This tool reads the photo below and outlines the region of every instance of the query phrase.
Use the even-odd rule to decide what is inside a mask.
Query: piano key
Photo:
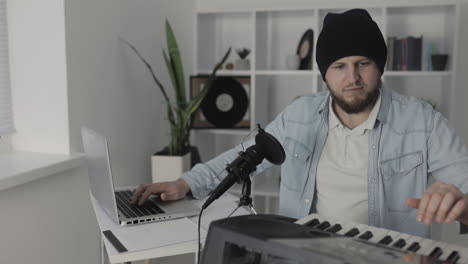
[[[466,263],[468,264],[468,251],[467,249],[462,247],[458,245],[454,245],[454,247],[460,256],[460,258],[457,264],[460,263]]]
[[[385,245],[389,245],[393,240],[391,236],[390,235],[386,235],[377,243]]]
[[[456,263],[460,258],[460,253],[459,255],[458,251],[452,251],[449,255],[446,260],[447,261],[451,263]]]
[[[430,257],[438,259],[443,253],[443,250],[438,246],[436,246],[436,247],[432,249],[432,250],[429,254]]]
[[[300,219],[295,222],[297,224],[304,225],[308,222],[314,219],[316,219],[320,222],[327,220],[319,215],[319,214],[314,213]]]
[[[341,223],[342,229],[337,232],[336,234],[343,235],[347,234],[346,233],[357,225],[356,223],[351,223],[347,222],[349,223]]]
[[[324,230],[331,226],[330,223],[331,222],[325,221],[314,227],[315,228],[320,230]]]
[[[391,237],[393,241],[395,241],[399,238],[401,237],[398,237],[402,235],[402,233],[396,231],[390,230],[389,230],[386,235],[390,236]]]
[[[401,238],[397,240],[392,246],[398,248],[402,249],[406,244],[406,241],[403,239]]]
[[[417,252],[419,251],[421,247],[419,243],[415,241],[416,242],[411,243],[406,250],[409,251],[413,252]]]
[[[405,240],[406,244],[408,244],[408,242],[412,236],[412,235],[404,233],[402,233],[398,232],[398,236],[397,234],[394,238],[394,240],[402,239]]]
[[[320,223],[320,221],[316,218],[313,219],[303,224],[306,226],[311,227],[313,227],[318,226]]]
[[[429,256],[429,255],[434,248],[435,246],[435,242],[434,240],[426,239],[422,239],[419,243],[421,247],[416,253],[421,254],[419,255]]]
[[[324,222],[328,222],[330,225],[324,229],[326,232],[330,232],[328,231],[336,224],[338,224],[343,221],[331,218],[327,218],[322,216],[318,214],[312,214],[307,217],[310,221],[311,218],[317,219],[320,223],[320,224]],[[342,226],[340,223],[341,229],[335,228],[338,229],[335,233],[336,233],[339,231],[344,229],[345,228],[343,224]],[[303,222],[305,221],[300,221],[301,219],[295,222],[298,223]],[[318,228],[318,224],[317,226],[314,226],[314,228]],[[331,230],[331,232],[332,234],[334,230]],[[326,225],[328,224],[323,224]]]
[[[373,237],[368,240],[369,242],[376,243],[382,239],[389,231],[389,230],[372,226],[368,226],[363,224],[358,224],[356,227],[364,233],[367,231],[371,232],[373,235]]]
[[[441,256],[444,251],[439,247],[436,247],[432,249],[431,253],[429,253],[429,257],[435,258],[437,259]]]
[[[388,231],[390,232],[386,233],[392,237],[394,241],[392,245],[394,247],[401,248],[399,249],[405,250],[405,248],[410,246],[414,241],[412,238],[412,235],[411,235],[404,233],[392,231]],[[396,247],[395,245],[396,243]]]
[[[443,252],[439,258],[439,260],[446,260],[450,254],[451,253],[453,252],[453,246],[451,244],[441,241],[440,240],[437,244],[437,246],[441,248]]]
[[[368,240],[372,238],[373,236],[372,232],[371,232],[367,230],[358,237],[359,239]]]
[[[350,237],[354,237],[360,234],[360,233],[359,229],[354,227],[355,228],[353,228],[344,234],[344,236]]]
[[[420,247],[419,242],[424,238],[417,236],[411,236],[410,234],[409,238],[405,239],[407,244],[403,249],[403,250],[415,252],[414,250],[409,250],[412,245],[413,247],[412,249],[414,248],[413,244],[416,245],[418,245],[418,247],[416,251],[419,250]]]
[[[336,233],[341,230],[342,230],[342,226],[339,224],[334,224],[333,226],[325,230],[327,232],[332,233]]]

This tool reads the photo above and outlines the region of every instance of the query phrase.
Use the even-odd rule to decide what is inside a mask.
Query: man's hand
[[[456,220],[468,225],[468,195],[463,194],[458,188],[453,185],[444,183],[438,181],[429,186],[422,198],[422,199],[413,198],[407,199],[406,203],[411,207],[418,208],[417,221],[422,222],[428,225],[432,224],[434,219],[439,223],[450,223]]]
[[[134,204],[139,203],[137,204],[141,206],[151,195],[159,194],[161,199],[165,201],[174,200],[178,200],[184,198],[190,190],[189,186],[183,179],[179,179],[171,182],[165,182],[149,184],[145,184],[139,185],[132,198],[130,203]]]

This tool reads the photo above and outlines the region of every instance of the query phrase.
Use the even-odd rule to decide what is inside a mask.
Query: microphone
[[[202,209],[206,209],[213,201],[217,199],[229,189],[236,182],[241,183],[248,179],[249,175],[256,170],[256,167],[265,159],[266,159],[273,164],[280,165],[284,162],[286,155],[284,149],[277,139],[270,134],[264,131],[258,123],[258,133],[255,137],[255,143],[257,144],[251,146],[244,151],[239,152],[239,156],[234,161],[227,165],[226,170],[228,174],[223,180],[212,192],[210,196],[204,204],[203,203]]]

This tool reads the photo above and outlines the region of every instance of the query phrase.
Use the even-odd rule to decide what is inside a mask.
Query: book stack
[[[422,36],[418,37],[409,36],[404,38],[388,37],[387,40],[388,55],[387,62],[387,70],[396,71],[418,71],[422,70]]]

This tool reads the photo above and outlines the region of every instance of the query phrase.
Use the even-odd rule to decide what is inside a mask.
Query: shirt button
[[[310,201],[309,199],[305,199],[304,201],[307,205]]]
[[[296,154],[295,152],[294,157],[296,157],[297,159],[298,155],[297,152]]]
[[[375,149],[377,147],[374,145],[372,145],[372,148]]]

